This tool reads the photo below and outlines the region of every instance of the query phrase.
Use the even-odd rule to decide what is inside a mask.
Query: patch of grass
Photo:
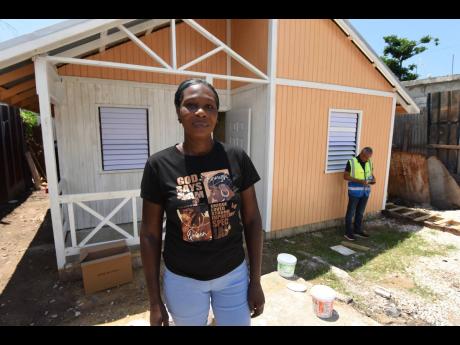
[[[450,244],[448,245],[446,245],[445,248],[447,251],[452,251],[457,249],[457,246]]]
[[[425,240],[422,236],[416,233],[409,233],[406,238],[401,238],[398,233],[391,231],[381,231],[372,236],[372,240],[376,242],[382,252],[375,257],[371,254],[366,253],[365,257],[366,263],[362,266],[358,268],[352,273],[354,276],[363,275],[367,278],[378,280],[389,273],[400,272],[404,272],[409,265],[418,257],[428,257],[445,254],[449,251],[455,249],[455,246],[447,245],[442,245]]]
[[[348,292],[344,285],[341,281],[334,273],[329,270],[324,273],[320,275],[313,280],[313,283],[326,285],[343,294],[347,294]]]
[[[424,286],[418,285],[420,284],[415,283],[415,287],[409,289],[409,291],[427,300],[431,301],[435,301],[439,296],[439,294],[438,294],[429,288]]]

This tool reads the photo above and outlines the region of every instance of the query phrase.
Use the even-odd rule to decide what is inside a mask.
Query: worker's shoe
[[[345,238],[350,241],[355,241],[355,239],[354,235],[346,235],[348,234],[344,235]]]
[[[363,232],[355,232],[355,235],[362,238],[368,238],[370,237],[367,233]]]

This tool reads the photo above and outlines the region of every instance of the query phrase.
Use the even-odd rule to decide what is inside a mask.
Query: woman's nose
[[[195,115],[202,117],[203,117],[207,116],[206,112],[202,109],[204,108],[199,107],[195,113]]]

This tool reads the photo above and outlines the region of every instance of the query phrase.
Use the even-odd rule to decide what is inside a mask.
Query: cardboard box
[[[125,240],[124,240],[82,248],[80,252],[80,260],[82,272],[83,282],[86,294],[89,294],[123,284],[127,283],[133,280],[132,263],[131,254]]]

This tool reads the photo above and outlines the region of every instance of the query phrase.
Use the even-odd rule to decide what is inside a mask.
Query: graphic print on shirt
[[[212,240],[211,222],[210,221],[209,213],[207,209],[207,205],[197,205],[194,206],[178,209],[177,212],[182,225],[182,232],[184,240],[190,242],[203,241],[207,241]]]
[[[200,179],[196,174],[178,178],[176,188],[177,194],[177,198],[181,200],[190,200],[190,205],[177,211],[182,224],[182,229],[183,239],[188,242],[205,241],[222,238],[228,235],[231,229],[230,218],[236,216],[238,204],[232,201],[235,195],[232,180],[230,175],[228,169],[217,170],[201,173]]]
[[[237,204],[231,202],[235,194],[233,190],[233,184],[228,169],[224,169],[213,171],[201,173],[202,181],[203,182],[210,210],[212,222],[213,238],[218,239],[227,236],[231,229],[230,218],[234,216],[236,212]]]

